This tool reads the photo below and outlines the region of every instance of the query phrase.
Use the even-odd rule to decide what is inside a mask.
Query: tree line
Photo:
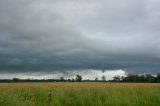
[[[61,77],[58,79],[20,79],[15,77],[11,79],[0,79],[0,83],[7,82],[81,82],[82,80],[82,76],[78,75],[76,75],[76,78],[68,79],[63,78],[65,77]]]
[[[98,80],[98,77],[95,78],[95,80],[89,80],[91,79],[83,80],[82,81],[82,76],[78,75],[75,76],[77,77],[70,79],[66,79],[63,77],[58,78],[60,79],[21,79],[17,78],[9,79],[0,79],[1,84],[2,82],[136,82],[151,83],[160,83],[160,73],[159,73],[155,75],[150,74],[142,75],[128,74],[128,75],[124,77],[125,76],[117,76],[113,77],[113,80],[109,80],[107,81],[106,78],[107,80],[106,76],[103,75],[100,80],[99,78]]]
[[[146,83],[144,82],[148,83],[146,82],[151,83],[159,83],[160,81],[160,73],[159,73],[155,75],[150,74],[142,75],[137,75],[129,74],[125,77],[121,76],[115,76],[112,81],[111,79],[111,82],[142,82]]]

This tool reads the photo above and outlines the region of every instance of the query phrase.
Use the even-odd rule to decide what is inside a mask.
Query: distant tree
[[[63,82],[64,82],[64,77],[60,77],[60,81]]]
[[[71,79],[68,79],[68,82],[71,82]]]
[[[125,83],[125,77],[123,76],[121,76],[121,81],[124,81]]]
[[[31,79],[29,78],[25,80],[28,82],[31,82]]]
[[[105,82],[106,80],[106,78],[103,74],[102,79],[102,81]]]
[[[120,79],[120,76],[116,76],[112,79],[115,81],[118,81],[119,83]]]
[[[151,74],[146,74],[146,81],[149,82],[155,82],[154,78],[155,79]]]
[[[75,81],[78,82],[78,78],[76,76]]]
[[[157,73],[156,80],[156,82],[160,82],[160,73]]]
[[[139,79],[139,82],[145,82],[145,75],[141,75]]]
[[[128,74],[126,78],[126,82],[134,82],[135,80],[135,76],[131,74]]]
[[[130,74],[121,81],[126,82],[157,82],[157,78],[151,75],[152,74],[140,75],[134,75]]]
[[[99,81],[98,80],[97,76],[95,79],[95,82]]]
[[[150,82],[155,83],[156,82],[160,82],[160,73],[158,74],[156,75],[158,76],[154,76],[151,74],[141,75],[137,75],[129,74],[125,77],[118,78],[117,76],[115,77],[114,78],[112,81],[116,81],[127,82]]]
[[[76,77],[76,81],[79,82],[83,81],[82,80],[82,76],[78,75]]]
[[[12,79],[14,82],[18,82],[20,79],[15,77]]]
[[[72,78],[72,82],[75,82],[74,78]]]

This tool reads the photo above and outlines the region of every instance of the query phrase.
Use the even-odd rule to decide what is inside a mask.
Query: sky
[[[160,1],[158,0],[0,0],[0,72],[1,76],[6,75],[6,78],[17,73],[21,74],[22,73],[31,73],[27,76],[30,76],[36,73],[43,73],[42,75],[59,72],[66,76],[66,72],[70,71],[71,75],[75,71],[80,74],[84,73],[88,75],[94,70],[96,76],[98,71],[100,75],[112,71],[121,74],[120,70],[126,73],[134,73],[136,74],[151,73],[155,74],[160,72],[160,24]],[[54,74],[58,76],[60,74]]]

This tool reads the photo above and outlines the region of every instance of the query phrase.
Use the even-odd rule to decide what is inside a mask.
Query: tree
[[[81,82],[82,81],[82,77],[79,75],[77,75],[76,80],[77,82]]]
[[[154,82],[154,77],[150,74],[146,74],[146,81],[149,82]]]
[[[64,82],[64,77],[60,77],[60,81],[63,82]]]
[[[145,75],[141,75],[139,78],[139,82],[145,82]]]
[[[97,76],[95,79],[95,82],[99,81],[98,80]]]
[[[120,81],[120,76],[116,76],[112,79],[115,81]]]
[[[157,73],[156,82],[160,82],[160,73]]]
[[[106,78],[103,74],[102,79],[102,81],[105,82],[106,80]]]
[[[71,79],[68,79],[68,82],[71,82]]]
[[[20,79],[15,77],[12,79],[14,82],[18,82]]]
[[[74,78],[72,78],[72,82],[75,82]]]
[[[124,81],[125,83],[125,77],[123,76],[121,76],[121,81]]]

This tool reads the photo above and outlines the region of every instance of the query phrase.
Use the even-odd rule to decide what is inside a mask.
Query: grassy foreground
[[[0,106],[160,106],[160,84],[144,83],[99,83],[101,82],[93,83],[86,83],[82,82],[80,83],[1,83],[0,86]]]

